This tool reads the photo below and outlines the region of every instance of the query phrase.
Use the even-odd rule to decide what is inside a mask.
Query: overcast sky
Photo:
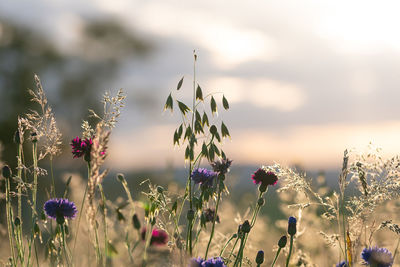
[[[231,110],[219,114],[230,128],[232,139],[225,142],[226,154],[238,163],[257,165],[274,162],[300,163],[309,168],[339,168],[344,148],[365,148],[371,141],[390,155],[400,151],[400,104],[400,37],[398,33],[400,1],[263,1],[255,0],[243,1],[119,0],[75,1],[14,1],[0,1],[0,15],[21,22],[49,36],[66,53],[77,53],[83,22],[89,17],[118,19],[127,28],[154,42],[156,49],[150,58],[137,62],[127,63],[113,84],[116,88],[124,88],[128,96],[128,106],[112,141],[110,161],[117,168],[139,168],[153,166],[165,166],[168,161],[181,166],[182,151],[172,148],[172,134],[180,118],[162,112],[163,103],[170,90],[175,87],[181,76],[185,75],[184,96],[189,97],[192,76],[193,48],[199,56],[197,71],[198,82],[206,92],[223,92],[230,101]],[[143,112],[140,105],[143,99],[149,99],[160,106]]]

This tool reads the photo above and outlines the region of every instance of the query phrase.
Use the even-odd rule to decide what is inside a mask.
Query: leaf
[[[216,153],[219,157],[220,156],[220,152],[217,146],[213,143],[214,144],[210,144],[214,147],[215,155]]]
[[[207,146],[203,141],[202,148],[202,154],[206,157],[208,157],[208,151]]]
[[[209,130],[212,135],[216,135],[214,134],[218,133],[217,127],[214,125],[212,125]]]
[[[183,131],[183,125],[181,124],[178,130],[177,135],[178,133],[179,139],[182,135]]]
[[[223,94],[223,96],[222,101],[224,109],[227,110],[229,109],[229,104],[227,100]]]
[[[218,132],[216,132],[214,136],[215,136],[215,137],[218,141],[219,142],[221,143],[221,138]]]
[[[183,83],[184,77],[185,76],[183,76],[180,81],[179,81],[177,86],[177,90],[181,90],[180,89]]]
[[[185,150],[185,160],[188,159],[189,159],[190,155],[190,149],[188,145]]]
[[[164,108],[164,110],[170,109],[172,113],[173,109],[173,101],[171,93],[170,93],[168,97],[167,98]]]
[[[203,95],[201,87],[198,85],[196,91],[196,101],[197,99],[203,101]]]
[[[110,242],[109,240],[107,243],[107,255],[108,253],[107,257],[113,257],[117,255],[118,255],[118,251],[117,250]]]
[[[196,120],[195,123],[195,132],[196,134],[202,132],[200,133],[204,133],[203,128],[200,122]]]
[[[179,140],[180,138],[177,131],[174,132],[173,142],[174,146],[175,144],[179,145]]]
[[[210,104],[212,113],[215,114],[213,113],[217,113],[217,105],[215,100],[213,96],[211,98]]]
[[[184,139],[188,139],[189,141],[189,139],[192,135],[192,130],[190,126],[189,125],[186,129],[184,137]]]
[[[230,137],[230,133],[229,133],[228,129],[224,123],[222,121],[221,128],[221,133],[223,138],[227,136]]]
[[[205,125],[209,126],[209,122],[207,114],[204,112],[203,115],[202,120],[202,124],[204,128]]]
[[[190,111],[189,107],[186,106],[183,102],[177,101],[178,105],[180,110],[183,115],[186,115],[187,112]]]
[[[195,115],[195,120],[200,122],[201,124],[201,116],[199,112],[197,111],[199,110],[196,110]]]
[[[210,161],[214,161],[215,155],[214,147],[212,146],[211,145],[208,152],[209,158]]]

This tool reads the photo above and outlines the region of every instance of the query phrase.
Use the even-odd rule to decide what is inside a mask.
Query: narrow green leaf
[[[190,155],[190,150],[189,146],[187,146],[185,152],[185,160],[188,159],[189,159]]]
[[[184,137],[184,141],[186,139],[190,140],[189,139],[192,135],[192,130],[190,126],[189,125],[186,129]]]
[[[196,134],[202,132],[200,133],[204,133],[203,128],[200,122],[196,120],[195,123],[195,132]]]
[[[173,101],[171,93],[170,93],[168,97],[167,98],[164,108],[164,110],[170,109],[172,113],[173,109]]]
[[[183,83],[184,77],[184,75],[178,83],[177,88],[178,91],[180,89]]]
[[[195,115],[195,120],[200,122],[200,124],[202,119],[200,114],[198,111],[199,110],[196,110]]]
[[[224,123],[222,121],[221,128],[221,133],[223,138],[228,136],[229,137],[230,137],[230,133],[229,133],[228,129]]]
[[[194,159],[194,153],[193,149],[190,149],[189,153],[190,161],[193,161]]]
[[[218,132],[216,132],[214,136],[217,140],[217,141],[221,143],[221,138]]]
[[[200,100],[203,101],[203,95],[201,87],[198,85],[196,91],[196,100]]]
[[[209,130],[211,134],[215,135],[218,131],[216,126],[214,125],[212,125]]]
[[[183,115],[187,115],[185,114],[190,110],[188,106],[187,108],[187,104],[186,106],[183,102],[177,101],[178,105],[180,110]]]
[[[229,109],[229,104],[227,100],[223,94],[223,96],[222,101],[224,109],[227,110]]]
[[[183,131],[183,125],[182,123],[178,129],[178,137],[181,138]]]
[[[217,146],[213,143],[214,144],[210,144],[214,147],[215,155],[216,153],[219,157],[220,156],[220,152]]]
[[[173,142],[174,146],[175,144],[179,145],[179,141],[180,137],[179,138],[178,133],[176,130],[174,133]]]
[[[217,105],[215,100],[213,96],[211,98],[210,104],[212,113],[215,114],[213,113],[217,113]]]
[[[204,112],[203,115],[202,120],[202,124],[204,128],[205,125],[209,126],[209,122],[207,114]]]
[[[226,155],[222,149],[221,150],[221,155],[222,159],[226,159]]]
[[[202,152],[203,156],[208,157],[208,151],[207,146],[203,141],[202,148]]]
[[[212,146],[211,145],[208,152],[209,158],[210,161],[214,161],[215,155],[214,147]]]

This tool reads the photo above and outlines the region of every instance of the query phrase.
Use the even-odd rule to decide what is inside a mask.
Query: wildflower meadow
[[[269,266],[273,267],[316,266],[361,266],[382,267],[399,266],[400,218],[398,213],[400,192],[400,157],[383,158],[380,149],[371,144],[363,151],[343,149],[343,165],[339,166],[335,186],[328,185],[324,174],[310,175],[300,168],[278,164],[255,166],[251,172],[235,172],[235,159],[225,153],[225,147],[230,145],[229,121],[223,117],[232,108],[226,96],[201,87],[197,77],[197,54],[194,52],[194,66],[192,75],[182,77],[166,97],[163,112],[176,118],[176,129],[170,134],[171,154],[177,148],[185,152],[180,164],[184,171],[177,174],[184,183],[156,184],[153,180],[142,177],[129,177],[107,165],[107,158],[110,152],[110,142],[129,95],[120,90],[113,94],[106,91],[102,100],[103,111],[99,113],[89,108],[89,117],[82,120],[81,133],[67,137],[69,143],[65,144],[54,113],[38,75],[34,75],[36,89],[28,91],[37,108],[20,115],[16,123],[14,139],[17,165],[1,162],[1,236],[0,265],[5,266],[185,266],[193,267],[202,266]],[[66,170],[58,171],[53,168],[54,160],[65,152],[78,165],[87,170],[84,175],[72,174]],[[235,178],[250,187],[246,203],[235,203],[232,182]],[[122,193],[116,198],[109,195],[111,186]],[[132,189],[130,182],[140,180],[140,187]],[[181,96],[183,91],[191,94],[190,101]],[[6,150],[1,153],[15,153]]]

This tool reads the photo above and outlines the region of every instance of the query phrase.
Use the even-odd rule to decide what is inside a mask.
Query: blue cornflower
[[[217,174],[214,172],[210,170],[203,168],[197,168],[195,169],[194,169],[191,175],[191,179],[197,184],[201,184],[200,185],[209,187],[212,186],[214,179],[215,178]]]
[[[393,263],[393,258],[391,252],[384,248],[372,247],[374,248],[368,247],[370,248],[364,248],[361,254],[361,258],[366,262],[364,264],[376,267],[391,267]]]
[[[209,260],[203,260],[203,259],[199,257],[197,258],[193,258],[190,263],[189,266],[190,267],[226,267],[226,266],[222,258],[221,257],[211,258],[207,259]]]
[[[348,263],[345,261],[343,261],[337,264],[336,263],[336,267],[348,267]]]
[[[63,222],[64,219],[70,219],[74,218],[77,212],[77,208],[76,208],[75,204],[67,199],[59,198],[61,199],[51,199],[47,201],[44,205],[44,209],[47,216],[58,221]]]
[[[296,227],[297,221],[295,217],[290,216],[288,220],[288,231],[289,235],[293,236],[294,235],[296,234]]]

